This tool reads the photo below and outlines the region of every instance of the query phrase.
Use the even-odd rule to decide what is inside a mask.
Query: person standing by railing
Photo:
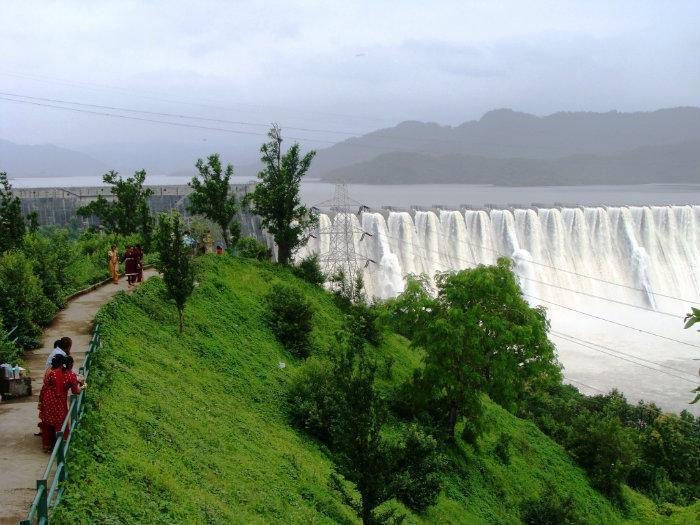
[[[64,389],[64,376],[63,367],[65,360],[64,355],[57,354],[52,358],[51,369],[47,371],[44,377],[44,383],[40,393],[39,408],[39,412],[42,443],[44,452],[50,452],[55,444],[56,438],[56,433],[60,428],[67,413],[66,396]]]

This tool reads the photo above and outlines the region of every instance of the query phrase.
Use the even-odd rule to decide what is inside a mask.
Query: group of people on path
[[[143,281],[143,251],[140,244],[135,245],[127,245],[123,257],[128,285],[132,285]],[[108,255],[108,266],[114,284],[118,284],[119,280],[119,266],[120,258],[116,246],[112,245]]]
[[[68,391],[77,394],[87,386],[83,377],[73,371],[73,358],[70,354],[72,346],[72,341],[70,337],[64,337],[54,342],[54,348],[47,358],[43,383],[39,398],[39,427],[40,431],[37,435],[42,436],[42,444],[44,452],[50,452],[53,448],[57,438],[57,434],[61,429],[68,413]],[[66,425],[64,440],[68,437],[70,425]]]

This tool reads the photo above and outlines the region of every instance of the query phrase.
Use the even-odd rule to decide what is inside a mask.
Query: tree
[[[34,275],[31,262],[23,252],[12,250],[0,255],[0,316],[4,322],[4,329],[9,330],[17,326],[14,336],[18,337],[18,344],[23,347],[37,347],[40,340],[41,331],[40,327],[49,323],[56,312],[56,306],[43,294],[40,280]]]
[[[397,321],[404,327],[411,323],[412,344],[425,349],[424,367],[415,375],[412,387],[418,407],[422,406],[447,441],[453,441],[456,424],[463,418],[467,418],[467,432],[475,436],[480,432],[481,394],[485,393],[508,410],[515,410],[529,388],[546,386],[561,381],[560,369],[555,357],[554,347],[547,338],[548,321],[543,310],[530,307],[522,296],[507,259],[501,257],[496,266],[483,266],[437,277],[438,296],[434,299],[413,286],[408,292],[418,303],[410,305],[400,300],[401,309],[395,316],[408,316],[407,322]]]
[[[233,166],[228,164],[224,171],[218,154],[212,154],[207,159],[206,164],[203,159],[197,159],[196,166],[200,176],[195,176],[188,184],[193,190],[188,197],[189,201],[187,208],[190,213],[202,215],[215,223],[221,228],[227,248],[233,246],[237,241],[240,234],[240,224],[234,219],[239,210],[237,200],[230,187],[230,179],[233,174]]]
[[[162,213],[159,216],[156,237],[156,247],[159,254],[159,259],[156,265],[163,276],[166,287],[168,298],[174,301],[178,310],[179,332],[183,333],[184,323],[184,307],[187,300],[194,290],[194,269],[189,257],[189,249],[184,243],[184,224],[178,213],[174,212],[170,217]]]
[[[13,194],[12,189],[5,172],[0,172],[0,253],[13,249],[21,247],[23,236],[25,232],[25,222],[21,212],[21,203],[19,198]]]
[[[267,309],[265,317],[268,325],[280,343],[294,356],[304,358],[308,357],[311,347],[311,333],[313,325],[313,309],[301,291],[295,287],[284,283],[275,283],[264,299]]]
[[[139,234],[145,246],[150,245],[154,219],[150,214],[149,199],[153,194],[153,190],[149,188],[144,188],[146,174],[145,170],[135,171],[134,176],[123,179],[117,172],[112,170],[103,176],[103,182],[112,186],[110,192],[114,196],[114,200],[110,202],[101,195],[94,201],[75,210],[78,216],[85,217],[97,217],[108,232],[124,235]]]
[[[246,200],[254,203],[254,210],[262,219],[262,224],[273,237],[278,247],[278,261],[283,264],[288,264],[295,249],[301,246],[308,240],[303,233],[317,221],[317,217],[301,204],[299,193],[301,180],[308,170],[316,152],[312,150],[300,158],[300,146],[295,143],[286,153],[282,153],[282,137],[280,128],[275,124],[267,134],[271,141],[262,145],[260,150],[262,155],[261,159],[265,166],[264,170],[258,173],[259,182],[254,191]]]
[[[403,427],[399,433],[394,429],[392,440],[384,431],[388,411],[386,403],[375,386],[377,365],[366,353],[364,338],[355,320],[351,318],[349,322],[349,337],[339,339],[339,346],[330,353],[329,362],[310,358],[295,378],[290,391],[290,406],[292,418],[297,425],[322,441],[330,448],[343,475],[355,484],[361,497],[361,516],[364,524],[375,523],[374,509],[383,502],[395,498],[415,510],[421,511],[435,502],[440,488],[439,470],[443,459],[437,452],[437,441],[414,424]]]
[[[700,309],[692,307],[691,309],[691,313],[687,314],[685,318],[685,329],[692,327],[696,323],[700,322]],[[691,404],[697,403],[700,399],[700,385],[691,392],[696,394],[694,398],[690,403]]]

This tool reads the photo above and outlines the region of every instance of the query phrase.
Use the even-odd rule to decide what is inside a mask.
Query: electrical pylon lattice
[[[328,235],[328,250],[319,254],[319,262],[324,273],[330,277],[335,277],[342,271],[346,285],[352,286],[360,271],[360,267],[365,265],[370,261],[356,249],[356,245],[366,234],[359,225],[358,217],[367,207],[349,197],[346,184],[335,184],[333,199],[318,204],[312,208],[316,212],[326,211],[331,216],[331,226],[324,228],[319,228],[316,233],[319,237]]]

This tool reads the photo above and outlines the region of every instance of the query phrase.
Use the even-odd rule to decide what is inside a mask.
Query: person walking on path
[[[112,245],[110,250],[108,253],[108,265],[111,276],[114,284],[118,284],[119,280],[118,268],[119,262],[119,258],[116,245]]]
[[[127,246],[124,256],[125,268],[125,272],[127,276],[127,281],[129,285],[133,285],[135,283],[138,276],[138,267],[137,260],[135,255],[135,251],[131,246]]]
[[[141,283],[143,280],[143,250],[140,244],[137,244],[134,249],[135,255],[137,262],[137,267],[138,273],[137,278],[137,282]]]

